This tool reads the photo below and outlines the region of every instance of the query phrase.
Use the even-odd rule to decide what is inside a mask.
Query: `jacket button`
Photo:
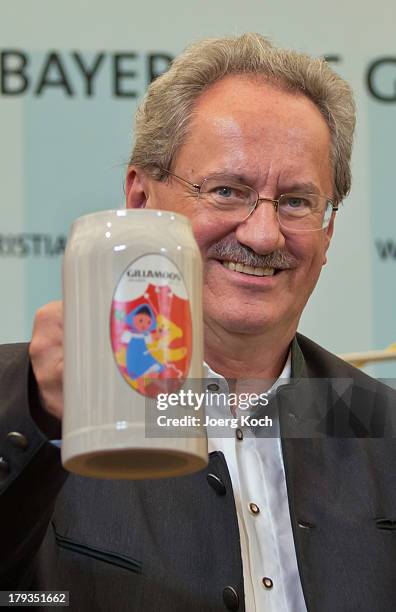
[[[24,450],[28,447],[28,443],[27,439],[24,435],[19,432],[14,431],[8,433],[7,436],[8,441],[15,447]]]
[[[314,524],[307,521],[300,521],[299,520],[298,525],[301,529],[307,529],[307,530],[315,528],[315,526]]]
[[[250,503],[249,506],[250,512],[255,515],[260,513],[260,509],[257,504],[253,503]]]
[[[233,611],[237,611],[239,608],[239,597],[237,593],[233,587],[229,586],[228,586],[224,588],[223,593],[223,601],[227,609]]]
[[[8,462],[5,458],[4,456],[0,456],[0,478],[4,478],[8,474],[10,470]]]
[[[220,386],[216,383],[211,383],[207,385],[207,389],[212,392],[215,392],[219,390],[220,388]]]
[[[267,577],[263,577],[262,582],[265,588],[267,589],[271,589],[273,586],[273,582],[271,578]]]
[[[243,432],[240,428],[236,429],[236,438],[240,441],[242,441],[244,436],[243,437]]]
[[[210,472],[207,476],[207,480],[210,486],[215,490],[218,495],[222,496],[226,494],[226,488],[224,484],[220,478],[214,474]]]

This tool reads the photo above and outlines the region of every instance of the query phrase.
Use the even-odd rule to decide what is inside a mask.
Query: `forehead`
[[[247,171],[252,179],[261,174],[314,172],[330,171],[330,154],[331,138],[329,129],[320,111],[312,101],[300,92],[291,92],[269,83],[263,79],[232,74],[209,87],[198,99],[194,108],[188,136],[176,159],[176,165],[192,176],[197,172],[217,170],[239,172],[243,178]]]

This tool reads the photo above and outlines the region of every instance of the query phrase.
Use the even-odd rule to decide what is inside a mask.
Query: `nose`
[[[285,238],[281,230],[274,204],[272,200],[260,199],[251,215],[238,225],[235,234],[238,241],[247,246],[259,254],[266,254],[275,251],[284,247],[285,243]]]

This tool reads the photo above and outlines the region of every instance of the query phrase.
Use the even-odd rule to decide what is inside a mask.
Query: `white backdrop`
[[[118,0],[106,1],[0,0],[0,157],[1,179],[0,274],[3,290],[0,305],[0,342],[29,339],[35,309],[47,301],[60,298],[61,247],[73,219],[84,213],[123,205],[122,180],[131,143],[133,114],[148,82],[150,61],[155,71],[164,67],[164,55],[176,55],[190,42],[203,37],[257,31],[270,37],[274,42],[313,54],[332,56],[335,69],[350,82],[356,94],[359,115],[353,167],[353,191],[338,216],[328,264],[303,317],[300,330],[335,352],[381,348],[396,340],[395,308],[396,234],[394,147],[396,136],[396,52],[394,32],[396,9],[395,0],[380,0],[367,6],[359,1],[323,3],[286,0],[231,2],[227,0],[192,2],[169,0],[165,3]],[[395,376],[396,366],[387,365],[379,373]],[[89,83],[85,73],[96,69]]]

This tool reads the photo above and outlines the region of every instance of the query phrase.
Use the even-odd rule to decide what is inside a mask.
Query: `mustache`
[[[207,256],[216,259],[241,263],[241,264],[253,267],[288,269],[296,267],[298,262],[291,254],[281,250],[276,251],[263,255],[258,254],[250,248],[232,239],[226,238],[211,246],[207,252]]]

